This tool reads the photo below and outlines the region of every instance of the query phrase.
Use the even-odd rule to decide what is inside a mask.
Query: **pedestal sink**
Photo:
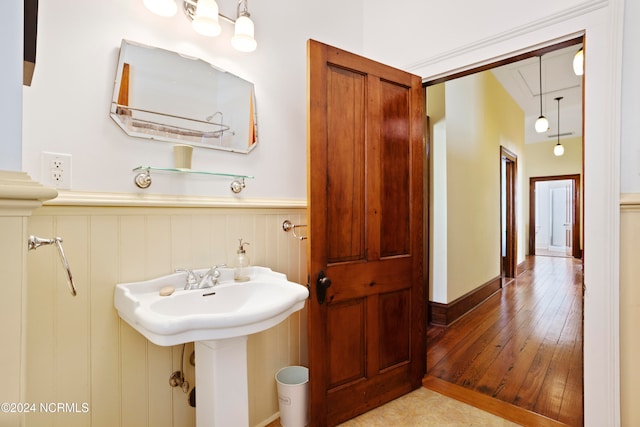
[[[232,269],[220,269],[219,283],[213,287],[201,289],[184,290],[188,273],[178,273],[140,282],[118,284],[115,289],[114,304],[121,318],[153,343],[162,346],[171,346],[195,341],[196,365],[196,423],[198,427],[248,426],[247,345],[247,336],[275,326],[293,313],[303,308],[308,295],[307,287],[288,281],[285,275],[263,267],[250,267],[250,281],[234,283]],[[160,289],[175,288],[171,295],[161,297]],[[195,271],[196,276],[205,273],[204,269]]]

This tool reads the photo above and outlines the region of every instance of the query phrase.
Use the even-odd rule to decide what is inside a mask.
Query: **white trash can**
[[[303,427],[308,425],[308,385],[309,377],[308,368],[301,366],[289,366],[279,370],[276,374],[275,378],[277,383],[277,387],[280,415],[280,421],[283,427]]]

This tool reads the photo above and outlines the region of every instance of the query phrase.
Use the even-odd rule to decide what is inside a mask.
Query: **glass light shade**
[[[575,54],[573,61],[573,69],[575,74],[579,76],[583,75],[584,73],[584,52],[582,48]]]
[[[215,0],[198,0],[197,3],[195,12],[192,23],[192,28],[199,34],[209,37],[215,37],[221,33],[221,27],[218,21],[218,6]]]
[[[177,5],[175,0],[143,0],[143,3],[146,8],[152,12],[160,16],[167,17],[174,16],[177,12]]]
[[[247,16],[242,15],[238,17],[235,23],[235,31],[231,41],[232,46],[238,51],[247,52],[251,52],[255,50],[257,46],[257,43],[254,37],[254,25],[251,19]]]
[[[557,156],[562,156],[564,153],[564,147],[559,143],[557,143],[554,148],[554,155]]]
[[[541,133],[546,132],[549,127],[549,123],[545,116],[541,116],[536,120],[535,124],[535,128],[536,132]]]

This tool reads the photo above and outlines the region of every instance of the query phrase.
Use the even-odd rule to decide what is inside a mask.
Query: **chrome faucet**
[[[219,268],[226,267],[225,263],[220,265],[216,265],[212,267],[205,273],[200,276],[200,280],[197,284],[197,288],[201,289],[202,288],[207,288],[212,287],[218,284],[218,278],[220,277],[220,273]]]
[[[197,288],[198,281],[194,273],[191,269],[176,269],[175,272],[183,272],[187,273],[186,281],[184,289],[189,290]]]

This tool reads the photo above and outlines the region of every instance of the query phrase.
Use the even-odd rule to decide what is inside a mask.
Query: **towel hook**
[[[67,277],[67,282],[72,296],[76,296],[76,290],[74,285],[72,276],[70,268],[62,247],[62,241],[63,241],[61,237],[56,237],[52,239],[46,239],[31,235],[28,240],[28,250],[34,250],[43,245],[55,245],[58,251],[59,256],[64,268],[66,269]]]
[[[282,223],[282,227],[285,232],[293,231],[292,232],[294,237],[300,240],[304,240],[307,239],[307,236],[301,236],[297,235],[295,229],[299,227],[307,227],[307,225],[301,224],[302,225],[297,225],[293,224],[290,220],[286,220]]]

